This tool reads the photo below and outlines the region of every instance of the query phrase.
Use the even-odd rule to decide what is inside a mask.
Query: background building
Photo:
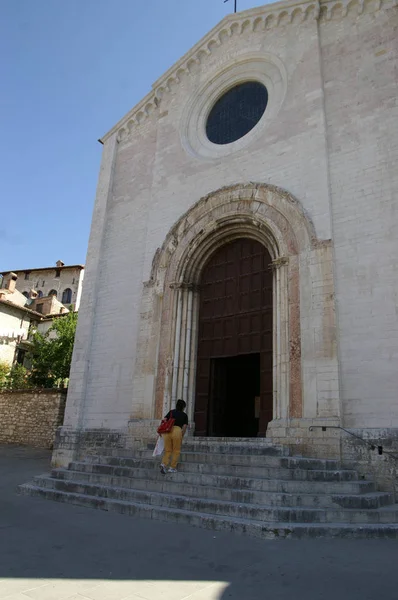
[[[29,337],[34,329],[44,333],[50,328],[54,318],[69,312],[68,308],[58,301],[54,294],[40,298],[36,290],[30,289],[27,296],[17,289],[18,277],[15,272],[7,272],[3,277],[0,292],[0,361],[11,365],[15,362],[24,364],[27,351],[29,350]]]
[[[68,307],[72,305],[73,309],[77,311],[79,307],[84,276],[84,265],[75,265],[65,266],[63,262],[58,260],[55,267],[50,267],[12,271],[17,275],[16,285],[16,289],[21,292],[28,298],[31,289],[35,290],[39,298],[53,295],[63,304]],[[11,272],[4,272],[0,274],[5,278]]]

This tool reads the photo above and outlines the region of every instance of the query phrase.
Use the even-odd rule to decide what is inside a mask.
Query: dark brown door
[[[227,419],[227,403],[223,400],[227,397],[228,391],[228,368],[227,359],[221,358],[211,359],[209,388],[207,413],[208,415],[207,421],[208,423],[207,432],[209,436],[222,436],[226,435],[225,426]]]
[[[228,402],[232,402],[233,398],[225,398],[226,378],[228,369],[223,367],[221,362],[213,359],[224,357],[236,357],[255,353],[260,354],[260,411],[258,435],[265,435],[267,424],[272,418],[272,273],[270,269],[271,258],[265,247],[258,242],[242,238],[226,244],[211,257],[202,274],[199,319],[195,414],[195,427],[196,435],[207,435],[213,432],[213,415],[222,413],[229,410]],[[215,403],[221,404],[218,408]]]

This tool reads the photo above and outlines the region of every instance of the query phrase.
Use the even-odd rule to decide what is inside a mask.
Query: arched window
[[[49,294],[49,296],[53,296],[57,297],[57,291],[53,289],[49,292],[48,296]]]
[[[65,304],[70,304],[72,299],[72,291],[70,288],[66,288],[63,292],[62,297],[62,303]]]
[[[27,299],[29,297],[29,293],[26,291],[24,291],[23,294]]]
[[[37,293],[39,298],[43,297],[43,293],[40,289]]]

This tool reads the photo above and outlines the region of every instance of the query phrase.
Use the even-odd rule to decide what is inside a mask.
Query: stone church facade
[[[268,437],[296,453],[354,461],[365,469],[391,476],[391,465],[344,430],[388,448],[398,448],[398,277],[397,264],[398,128],[397,81],[398,32],[397,3],[390,0],[279,2],[226,17],[153,85],[152,91],[101,140],[104,148],[92,225],[64,425],[59,431],[53,461],[60,466],[100,445],[133,448],[136,440],[153,439],[156,423],[178,398],[186,399],[192,435],[220,437]]]

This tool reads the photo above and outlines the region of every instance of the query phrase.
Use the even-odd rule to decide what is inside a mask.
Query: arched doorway
[[[264,245],[254,239],[238,238],[222,246],[210,257],[201,274],[200,285],[195,411],[194,415],[196,435],[239,437],[265,436],[267,426],[273,416],[273,274],[270,267],[272,259]]]
[[[239,239],[255,240],[268,250],[271,267],[273,305],[272,342],[273,399],[272,420],[267,429],[267,436],[278,428],[284,428],[289,419],[303,418],[302,348],[304,343],[307,358],[312,357],[316,361],[313,331],[306,331],[303,343],[301,324],[312,312],[312,288],[318,290],[321,281],[328,287],[333,278],[332,270],[331,247],[328,241],[318,240],[314,228],[297,199],[281,188],[261,183],[239,184],[218,190],[199,200],[170,230],[162,246],[154,255],[150,278],[144,285],[142,301],[142,326],[140,336],[140,353],[137,359],[134,381],[136,389],[146,390],[148,385],[153,391],[152,404],[148,413],[158,420],[172,408],[179,397],[186,400],[190,424],[195,422],[195,431],[201,435],[207,432],[207,406],[202,407],[202,416],[195,415],[198,375],[198,333],[201,295],[200,284],[207,264],[218,250],[231,241]],[[315,281],[312,268],[299,269],[301,255],[307,266],[310,259],[319,271]],[[148,306],[152,307],[152,325],[148,333]],[[133,418],[142,418],[141,404],[132,413]],[[313,398],[314,378],[308,376],[306,381],[312,386],[310,391]],[[264,436],[266,418],[258,432]],[[322,315],[331,315],[320,305]],[[307,400],[307,407],[317,406]],[[329,292],[326,301],[331,301]],[[142,404],[146,397],[143,391]]]

